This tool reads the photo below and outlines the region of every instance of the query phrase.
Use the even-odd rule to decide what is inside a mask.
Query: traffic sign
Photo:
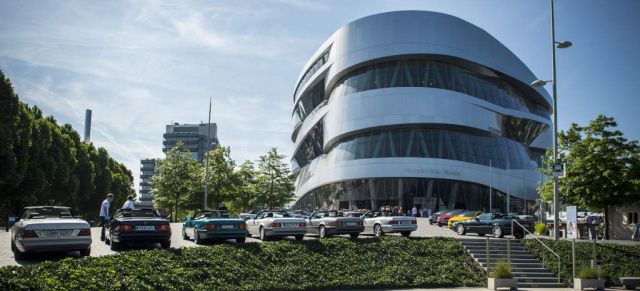
[[[564,177],[565,175],[565,164],[561,162],[553,162],[552,167],[552,176],[555,177]]]

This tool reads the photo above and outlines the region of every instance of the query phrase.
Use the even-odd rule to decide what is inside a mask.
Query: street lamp
[[[555,38],[554,15],[553,0],[550,0],[551,4],[551,25],[552,47],[552,80],[548,81],[538,80],[534,81],[530,86],[537,87],[545,86],[547,82],[552,82],[553,112],[553,155],[554,161],[559,162],[558,151],[558,144],[557,112],[557,98],[556,87],[557,81],[556,76],[555,47],[562,49],[570,47],[572,43],[568,41],[556,42]],[[559,202],[558,183],[558,177],[554,176],[554,239],[559,239],[559,215],[558,206]]]
[[[209,151],[210,147],[211,120],[211,97],[210,100],[209,112],[208,121],[208,126],[207,143],[207,147],[205,155],[206,155],[206,166],[205,183],[205,187],[204,206],[203,210],[207,210],[207,203],[208,193],[209,179],[208,181],[209,173]]]

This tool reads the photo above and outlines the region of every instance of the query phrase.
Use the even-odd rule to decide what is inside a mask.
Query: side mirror
[[[187,217],[186,219],[187,221],[191,221],[192,219],[192,217]]]

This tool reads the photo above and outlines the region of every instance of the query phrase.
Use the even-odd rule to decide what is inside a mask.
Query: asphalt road
[[[15,260],[13,253],[10,248],[10,232],[0,231],[0,266],[15,265],[25,265],[36,264],[45,261],[57,261],[67,257],[80,258],[79,251],[72,252],[37,254],[31,254],[27,260]],[[100,240],[100,234],[101,228],[92,228],[92,247],[91,256],[95,257],[115,254],[119,252],[126,251],[133,249],[156,248],[160,248],[160,244],[153,244],[144,246],[124,247],[124,249],[119,251],[112,251],[109,246]],[[440,236],[458,236],[453,232],[445,227],[441,228],[436,226],[429,225],[428,220],[424,218],[418,218],[418,230],[413,232],[411,236],[423,237]],[[172,234],[171,248],[190,247],[201,247],[202,245],[197,245],[191,240],[184,240],[181,235],[181,231],[182,223],[171,223]],[[228,243],[236,243],[234,239],[225,241],[206,243],[204,246],[213,244]],[[263,242],[256,236],[251,238],[247,238],[246,242]],[[318,237],[314,235],[307,235],[304,240],[317,239]],[[287,237],[286,240],[294,240],[294,237]],[[373,235],[361,235],[362,238]],[[393,236],[399,236],[399,234],[389,234]],[[346,238],[350,236],[342,235]]]

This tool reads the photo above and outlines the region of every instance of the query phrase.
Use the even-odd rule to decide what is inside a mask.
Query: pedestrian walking
[[[415,205],[412,209],[412,211],[413,217],[417,217],[417,212],[418,214],[417,208]]]
[[[225,202],[222,202],[222,205],[217,209],[220,210],[227,211],[227,208]]]
[[[590,214],[588,214],[586,218],[586,221],[589,232],[590,235],[592,240],[596,240],[597,238],[596,226],[598,223],[598,219]]]
[[[129,195],[127,200],[122,207],[122,209],[134,209],[133,196],[131,195]]]
[[[114,196],[113,194],[109,193],[106,199],[102,202],[100,210],[100,217],[102,224],[101,237],[101,241],[105,241],[105,227],[106,217],[108,216],[110,203],[113,200]]]

